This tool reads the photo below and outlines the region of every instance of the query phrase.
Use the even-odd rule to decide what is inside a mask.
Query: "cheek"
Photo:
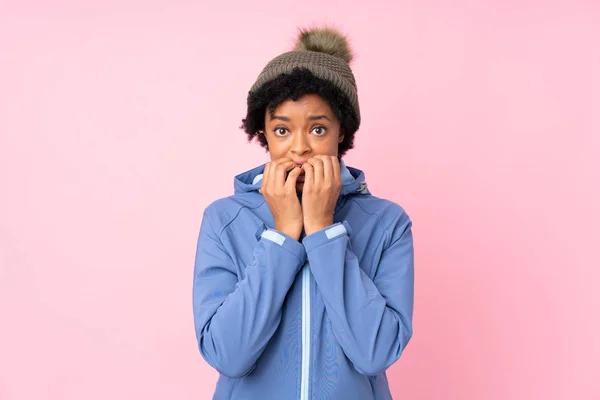
[[[276,160],[280,158],[285,154],[286,150],[285,146],[283,141],[277,140],[267,140],[268,145],[268,149],[271,159],[272,160]]]
[[[270,149],[268,149],[271,161],[274,161],[282,157],[279,156],[279,152],[276,151],[278,150],[271,147],[268,148]]]
[[[338,148],[339,142],[337,136],[335,139],[332,135],[332,137],[328,137],[326,141],[322,141],[318,146],[318,151],[316,151],[316,153],[325,155],[336,156],[338,153]]]
[[[328,136],[328,143],[329,155],[333,156],[337,156],[338,154],[338,150],[340,142],[340,134],[339,134],[341,127],[337,127],[333,130],[338,133]]]

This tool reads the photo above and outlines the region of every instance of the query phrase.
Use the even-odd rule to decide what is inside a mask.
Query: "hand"
[[[305,172],[305,178],[302,195],[302,205],[305,234],[307,235],[327,227],[333,224],[334,212],[342,185],[339,160],[336,156],[315,156],[302,165]]]
[[[299,240],[303,227],[303,214],[301,205],[297,195],[296,186],[296,180],[303,170],[294,162],[288,158],[284,158],[266,164],[262,180],[261,191],[274,218],[275,229],[297,240]]]

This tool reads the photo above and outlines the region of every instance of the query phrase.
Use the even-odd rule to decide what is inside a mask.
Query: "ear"
[[[340,143],[342,143],[345,137],[344,133],[342,133],[344,132],[340,130],[338,141]]]

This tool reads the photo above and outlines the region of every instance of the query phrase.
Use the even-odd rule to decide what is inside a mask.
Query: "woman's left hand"
[[[324,156],[320,155],[310,159],[302,166],[305,171],[304,182],[302,193],[302,204],[305,234],[309,235],[317,231],[325,228],[333,224],[334,212],[342,185],[339,160],[336,156]]]

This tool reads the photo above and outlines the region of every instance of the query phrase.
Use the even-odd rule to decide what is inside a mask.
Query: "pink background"
[[[404,205],[414,221],[417,271],[414,338],[400,361],[388,371],[394,396],[399,399],[584,399],[600,399],[600,256],[600,4],[596,1],[392,1],[384,2],[312,1],[211,2],[211,7],[182,1],[12,1],[1,1],[0,14],[0,400],[49,399],[210,399],[217,375],[200,357],[195,341],[191,305],[193,256],[202,212],[207,203],[232,191],[232,176],[267,160],[257,144],[248,145],[238,127],[244,112],[246,92],[267,60],[291,47],[297,26],[315,22],[333,23],[350,34],[358,57],[353,66],[359,85],[363,123],[346,163],[366,170],[373,193]]]

